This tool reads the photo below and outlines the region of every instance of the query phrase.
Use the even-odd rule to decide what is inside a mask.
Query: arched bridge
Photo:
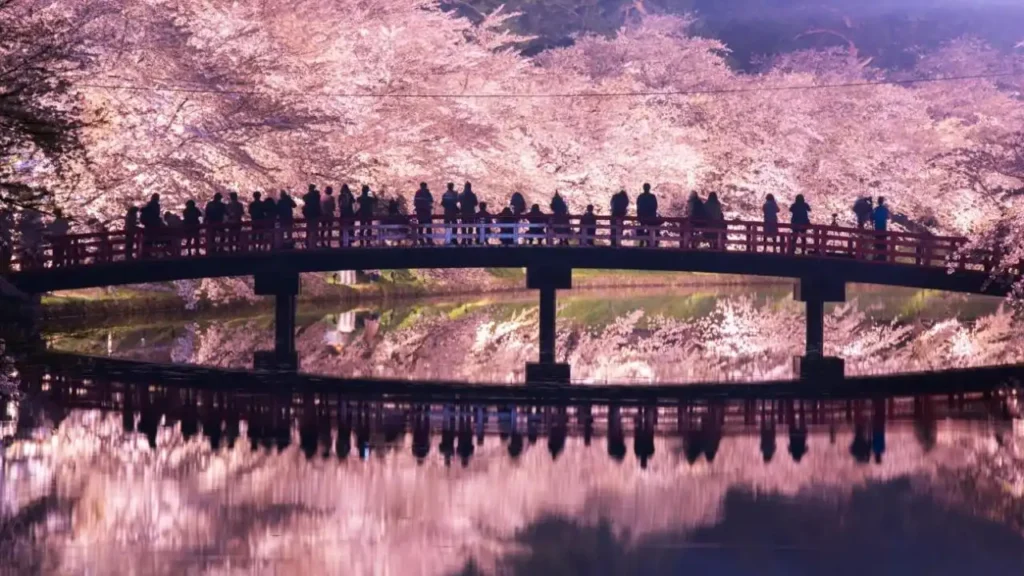
[[[796,298],[807,304],[807,352],[801,372],[842,369],[839,361],[821,358],[824,302],[845,301],[845,284],[854,282],[1003,296],[1008,287],[989,280],[995,257],[990,253],[965,253],[966,239],[899,232],[880,232],[833,226],[767,226],[762,222],[734,221],[700,225],[686,219],[659,218],[655,220],[577,216],[553,216],[514,218],[479,216],[457,220],[437,216],[418,222],[400,214],[367,220],[331,220],[241,223],[58,236],[18,255],[8,280],[24,292],[39,293],[56,290],[174,280],[253,275],[257,294],[277,297],[277,350],[265,360],[270,365],[295,367],[294,334],[295,301],[302,272],[374,269],[481,268],[527,268],[527,287],[540,290],[540,362],[530,379],[568,381],[568,367],[555,363],[555,290],[570,288],[572,269],[618,269],[722,273],[794,278],[797,282]]]

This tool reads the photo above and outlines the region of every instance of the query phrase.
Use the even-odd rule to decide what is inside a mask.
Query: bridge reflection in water
[[[1024,563],[1011,466],[1024,434],[1017,415],[1016,390],[999,379],[971,386],[939,385],[896,394],[862,386],[813,394],[769,384],[734,396],[707,388],[684,395],[665,387],[649,394],[596,387],[590,396],[566,395],[562,389],[521,386],[508,393],[409,386],[383,393],[335,382],[328,388],[278,377],[274,387],[242,386],[227,373],[162,370],[130,374],[126,363],[87,373],[58,363],[18,366],[24,398],[0,408],[11,420],[0,425],[4,437],[0,549],[17,573],[73,573],[476,574],[677,574],[687,566],[727,574],[967,574],[1020,574]]]
[[[516,459],[542,438],[553,460],[558,458],[570,438],[580,439],[585,447],[600,439],[612,459],[622,461],[631,451],[642,468],[655,456],[655,436],[680,439],[687,462],[714,462],[723,437],[758,435],[763,462],[771,462],[783,441],[791,458],[798,463],[811,448],[808,438],[818,435],[834,444],[839,429],[853,429],[849,453],[857,462],[882,461],[886,448],[886,431],[889,426],[913,424],[921,442],[933,441],[938,420],[1011,422],[1017,411],[1017,390],[1000,385],[978,386],[958,392],[888,395],[876,388],[873,393],[845,397],[777,395],[777,389],[766,385],[763,398],[752,393],[738,399],[711,392],[688,397],[658,396],[656,392],[618,400],[611,395],[572,399],[554,390],[514,398],[435,393],[417,396],[414,386],[402,394],[327,392],[310,389],[265,393],[190,387],[184,382],[141,384],[103,377],[86,378],[66,372],[30,368],[24,372],[29,393],[45,399],[43,414],[23,413],[16,426],[22,433],[39,424],[42,415],[56,428],[72,410],[93,410],[121,414],[124,432],[144,435],[152,449],[158,449],[161,429],[179,429],[184,441],[202,435],[213,450],[232,449],[246,441],[252,450],[284,451],[296,442],[308,458],[368,458],[376,449],[392,450],[406,444],[419,464],[436,452],[448,466],[454,459],[468,466],[476,448],[492,437],[506,446],[508,457]]]

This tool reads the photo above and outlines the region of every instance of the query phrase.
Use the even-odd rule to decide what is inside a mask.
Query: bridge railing
[[[583,250],[599,246],[687,251],[715,251],[797,255],[818,258],[844,258],[933,267],[955,266],[963,269],[991,270],[996,263],[996,254],[984,252],[961,253],[967,239],[892,231],[887,232],[834,226],[778,224],[737,220],[711,224],[680,218],[652,219],[545,215],[512,220],[493,215],[490,219],[434,216],[421,222],[406,216],[388,216],[369,219],[343,219],[297,220],[290,222],[247,222],[169,228],[128,230],[46,237],[40,245],[20,248],[13,261],[13,269],[74,267],[130,260],[155,260],[203,257],[226,254],[276,251],[441,246],[576,246]]]

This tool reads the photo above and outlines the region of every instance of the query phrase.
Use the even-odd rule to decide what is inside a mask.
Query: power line
[[[764,86],[740,88],[708,89],[650,92],[585,92],[563,93],[482,93],[460,94],[428,93],[362,93],[340,92],[317,92],[316,95],[356,99],[455,99],[588,98],[660,97],[715,95],[728,95],[748,93],[845,89],[893,85],[907,85],[967,81],[974,80],[1024,76],[1024,72],[1000,73],[911,79],[782,86]],[[177,86],[144,86],[125,84],[99,84],[85,83],[77,86],[89,88],[143,92],[168,92],[179,93],[241,95],[273,94],[268,90],[240,89],[196,88]],[[295,90],[289,90],[282,93],[302,94],[306,92]]]

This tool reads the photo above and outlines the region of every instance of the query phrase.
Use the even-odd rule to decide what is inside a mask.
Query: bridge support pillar
[[[273,351],[257,351],[254,356],[254,369],[297,370],[298,360],[295,344],[296,313],[297,309],[296,300],[300,290],[300,281],[297,273],[269,273],[255,275],[255,293],[260,296],[273,296],[275,300],[275,346]]]
[[[539,363],[527,363],[526,370],[527,383],[557,383],[568,384],[570,380],[570,365],[555,362],[556,322],[556,289],[571,289],[571,268],[539,267],[527,268],[527,288],[540,290],[539,339]]]
[[[806,335],[805,354],[794,359],[794,370],[800,379],[809,381],[838,380],[844,377],[844,361],[840,358],[824,356],[824,307],[826,302],[845,302],[846,298],[845,281],[821,277],[809,277],[798,280],[794,292],[794,299],[805,303],[806,317]]]

